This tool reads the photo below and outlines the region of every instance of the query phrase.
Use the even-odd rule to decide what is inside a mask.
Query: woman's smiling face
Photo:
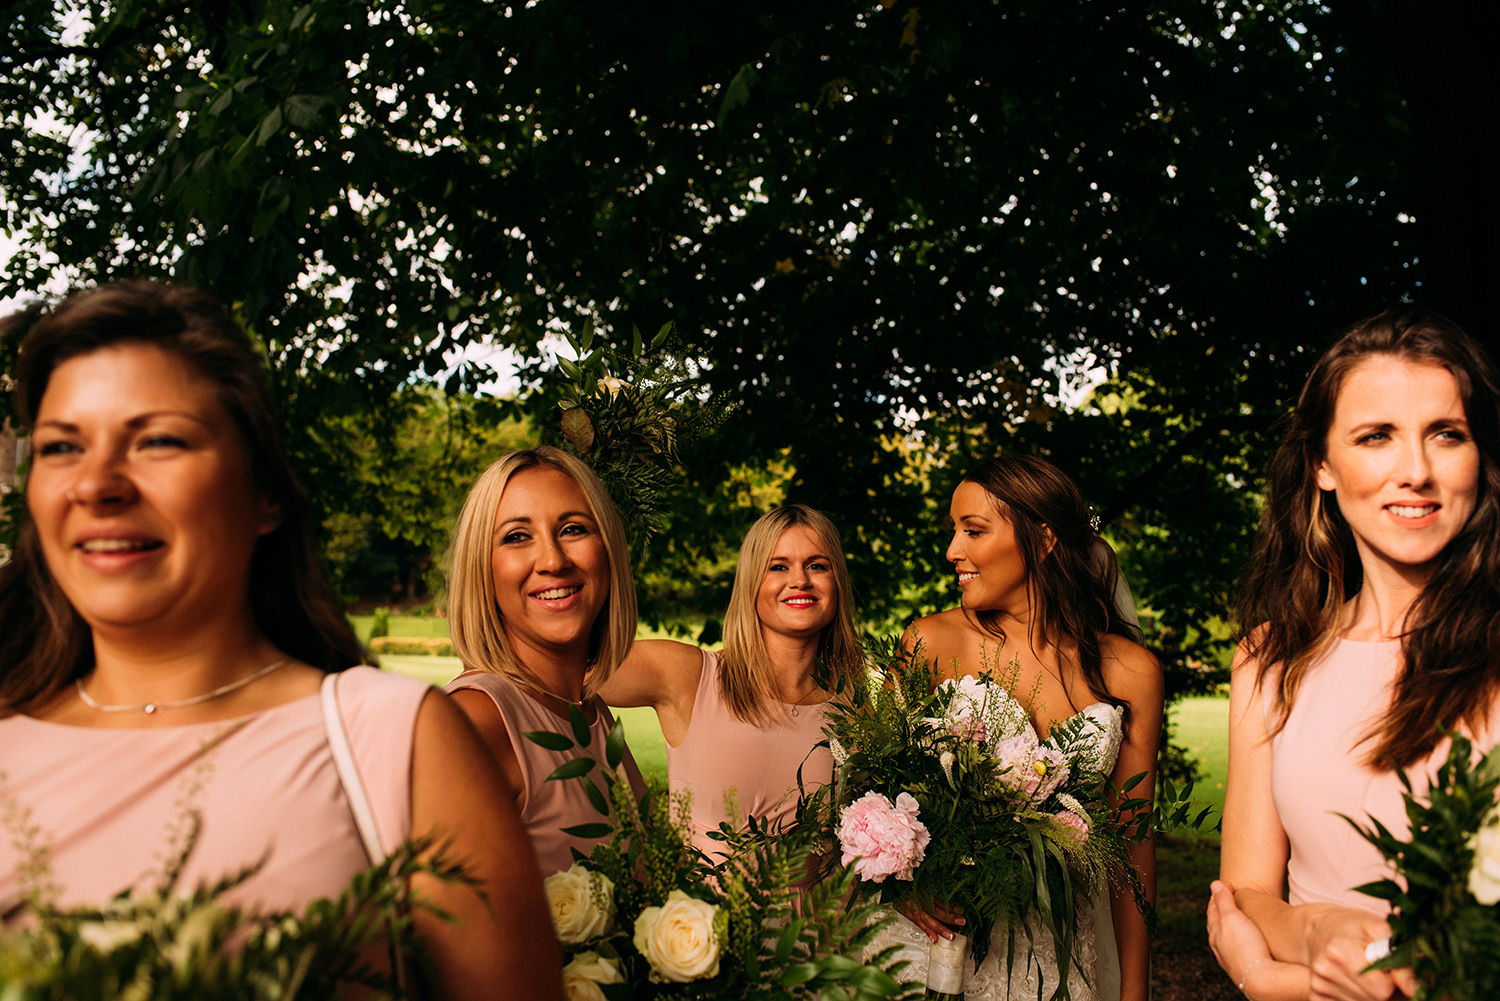
[[[545,465],[519,470],[508,479],[497,509],[491,552],[491,569],[501,623],[518,657],[526,663],[529,653],[575,656],[586,652],[591,630],[608,599],[610,587],[609,556],[583,488],[562,470]]]
[[[1316,474],[1319,489],[1334,492],[1339,510],[1350,527],[1367,574],[1383,565],[1405,574],[1425,572],[1468,521],[1479,498],[1480,452],[1470,433],[1458,380],[1444,367],[1391,355],[1373,355],[1352,368],[1341,387]]]
[[[28,505],[49,570],[80,615],[95,631],[143,628],[188,632],[229,615],[248,615],[248,572],[258,538],[276,527],[273,507],[253,482],[244,443],[212,384],[179,356],[154,346],[125,343],[68,359],[53,370],[39,407],[33,435],[34,458],[27,486]]]
[[[834,618],[839,600],[831,556],[816,533],[803,523],[787,529],[778,540],[757,592],[756,609],[763,630],[791,637],[804,638],[818,635]]]
[[[955,491],[950,506],[950,517],[955,529],[946,556],[957,573],[964,608],[977,611],[992,610],[1018,614],[1025,610],[1028,572],[1012,523],[1000,513],[991,494],[977,483],[964,480]]]

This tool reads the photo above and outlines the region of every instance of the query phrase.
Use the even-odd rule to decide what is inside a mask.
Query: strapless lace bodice
[[[964,991],[966,1001],[1004,1001],[1050,997],[1060,980],[1053,936],[1034,919],[1014,929],[1014,964],[1005,968],[1012,930],[999,925],[992,932],[989,953],[977,971],[970,962],[965,974]],[[1098,900],[1080,899],[1077,907],[1078,929],[1068,981],[1071,1001],[1118,1001],[1119,975],[1109,917],[1108,887],[1100,888]],[[1107,775],[1113,770],[1123,739],[1122,710],[1101,702],[1090,705],[1068,720],[1054,724],[1049,742],[1088,767]],[[925,980],[930,944],[926,934],[905,918],[897,914],[893,923],[879,933],[870,951],[897,946],[897,958],[910,962],[901,976],[920,983]],[[1110,940],[1102,961],[1098,942],[1107,935]],[[1081,719],[1083,724],[1075,729],[1063,724]]]

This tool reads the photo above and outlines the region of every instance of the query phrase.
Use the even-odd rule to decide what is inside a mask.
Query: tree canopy
[[[550,0],[537,3],[15,0],[0,66],[0,182],[7,228],[25,232],[0,294],[30,293],[59,271],[84,279],[152,273],[200,284],[234,302],[268,348],[310,485],[331,514],[372,501],[342,490],[356,464],[345,428],[391,441],[401,423],[385,404],[414,379],[437,379],[451,393],[474,392],[491,377],[476,349],[516,351],[532,385],[550,358],[549,333],[592,320],[605,342],[675,319],[708,391],[731,393],[739,412],[707,446],[686,450],[671,531],[647,558],[681,579],[722,556],[755,511],[733,498],[747,462],[784,464],[787,495],[830,511],[844,528],[857,584],[873,615],[897,614],[938,601],[946,492],[969,459],[1002,448],[1044,452],[1076,476],[1128,552],[1127,567],[1174,640],[1199,654],[1246,552],[1268,432],[1316,351],[1340,326],[1439,282],[1465,319],[1483,299],[1457,279],[1453,242],[1473,227],[1451,191],[1438,199],[1418,139],[1468,155],[1418,113],[1441,106],[1456,78],[1429,55],[1483,18],[1406,28],[1413,5],[1234,0],[768,2],[749,6]],[[1086,405],[1063,406],[1060,385],[1092,367],[1113,374]],[[1424,249],[1443,237],[1449,269],[1436,271]],[[1477,170],[1449,187],[1476,193]]]

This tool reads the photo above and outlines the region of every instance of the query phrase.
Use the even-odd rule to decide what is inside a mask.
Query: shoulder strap
[[[338,704],[337,693],[338,673],[330,673],[324,680],[321,689],[321,701],[327,739],[335,766],[367,854],[372,863],[384,859],[387,854],[381,844],[373,813],[365,787],[359,773]]]

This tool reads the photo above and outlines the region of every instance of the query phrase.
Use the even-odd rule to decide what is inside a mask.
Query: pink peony
[[[853,863],[859,878],[872,882],[881,882],[889,876],[904,880],[912,880],[915,867],[923,861],[930,835],[925,825],[918,819],[919,805],[909,793],[899,793],[894,804],[884,796],[872,790],[844,810],[841,817],[838,834],[844,866]]]
[[[967,713],[949,721],[949,731],[958,738],[978,743],[984,743],[989,739],[988,728],[983,717],[975,713]]]
[[[1076,843],[1081,846],[1087,842],[1089,831],[1089,825],[1086,818],[1070,810],[1064,810],[1053,815],[1053,819],[1063,826],[1076,832]]]
[[[1001,781],[1005,788],[1022,795],[1027,802],[1040,803],[1052,795],[1067,778],[1069,771],[1064,756],[1056,749],[1039,744],[1031,734],[1022,734],[999,741],[994,748],[994,754],[1004,770]]]

